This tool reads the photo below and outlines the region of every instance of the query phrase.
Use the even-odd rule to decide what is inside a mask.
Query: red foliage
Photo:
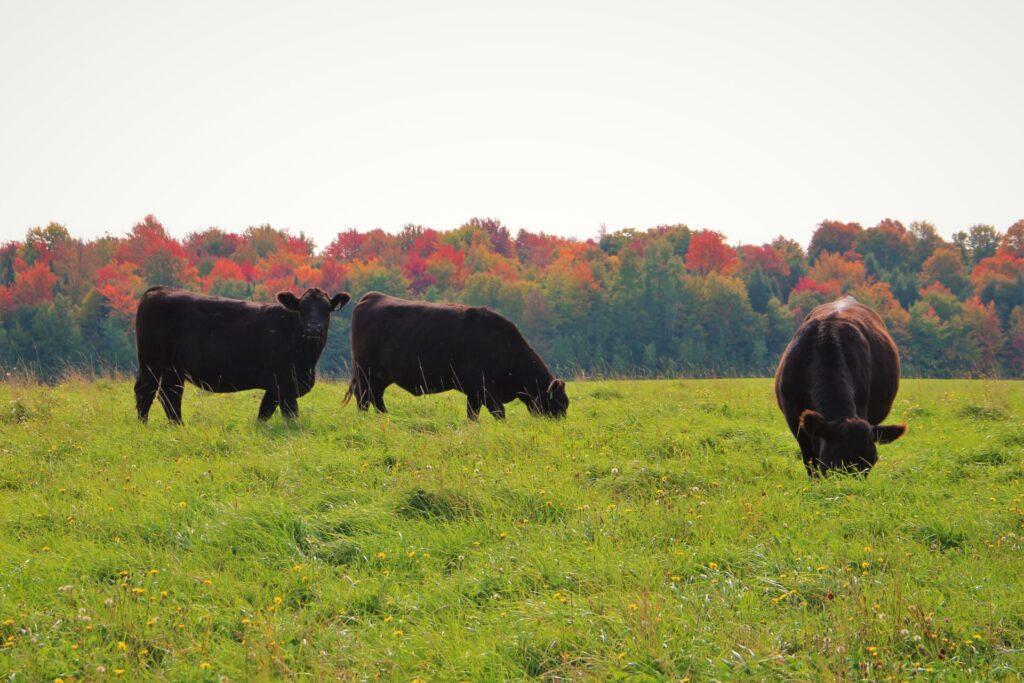
[[[837,281],[831,281],[822,283],[806,277],[801,277],[793,289],[793,293],[809,292],[827,297],[838,297],[840,293],[839,285]]]
[[[417,294],[421,294],[432,285],[436,283],[436,278],[427,271],[428,264],[426,259],[418,253],[410,253],[406,259],[403,269],[403,273],[410,283],[410,287],[413,292]]]
[[[564,241],[556,237],[528,232],[520,229],[515,241],[515,249],[520,262],[540,268],[546,268],[555,258],[559,242]]]
[[[144,286],[142,278],[137,275],[135,265],[125,261],[117,261],[100,268],[97,274],[96,290],[104,296],[112,309],[123,316],[130,317],[134,316],[137,305],[138,298]]]
[[[714,272],[724,274],[731,274],[739,265],[739,260],[734,250],[726,244],[724,235],[716,231],[705,230],[694,234],[691,240],[686,256],[686,267],[703,275]]]
[[[31,265],[25,264],[18,268],[20,259],[16,259],[15,264],[16,275],[14,284],[11,288],[10,295],[15,306],[30,306],[53,300],[53,289],[57,279],[50,267],[48,259],[40,259]]]
[[[226,258],[218,258],[214,263],[213,267],[209,274],[204,278],[202,283],[204,291],[208,291],[215,281],[222,280],[228,281],[235,280],[245,282],[247,278],[245,273],[240,265]]]
[[[1002,281],[1008,283],[1012,283],[1024,274],[1024,258],[1013,257],[1008,251],[1002,251],[996,255],[981,260],[975,267],[971,275],[971,280],[975,287],[975,293],[980,292],[990,281]]]
[[[366,241],[367,235],[356,231],[355,228],[339,233],[331,244],[326,247],[324,255],[334,259],[349,260],[359,256],[362,244]]]
[[[744,268],[748,270],[759,268],[768,274],[786,277],[790,275],[790,267],[784,256],[769,244],[765,244],[760,246],[746,245],[740,247],[739,252]]]
[[[825,251],[840,255],[852,251],[859,235],[864,229],[857,223],[844,223],[839,221],[825,220],[818,227],[812,236],[808,250],[808,258],[813,261],[817,258],[819,254]]]
[[[332,295],[342,290],[347,276],[347,268],[337,260],[326,258],[323,262],[320,269],[320,279],[317,285],[322,289]]]
[[[432,229],[427,229],[415,239],[409,251],[414,254],[424,258],[435,250],[438,240],[438,232]]]

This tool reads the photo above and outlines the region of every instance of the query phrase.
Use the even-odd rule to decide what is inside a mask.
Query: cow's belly
[[[174,363],[176,370],[194,384],[206,390],[219,393],[261,388],[268,388],[269,378],[265,368],[253,359],[241,358],[237,355],[233,357],[228,351],[208,347],[191,352],[179,354]]]
[[[395,379],[395,384],[407,391],[417,396],[439,393],[458,388],[458,382],[453,378],[444,378],[437,376],[417,377],[413,375],[410,375]]]

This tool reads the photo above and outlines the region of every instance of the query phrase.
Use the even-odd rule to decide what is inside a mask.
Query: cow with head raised
[[[816,308],[808,314],[784,352],[775,375],[776,398],[789,427],[799,444],[807,472],[811,477],[838,471],[867,474],[878,460],[877,445],[890,443],[906,433],[906,425],[882,425],[890,410],[899,387],[900,369],[898,351],[881,318],[872,310],[848,296]]]
[[[308,393],[315,383],[315,366],[326,343],[331,313],[343,307],[351,298],[345,291],[332,297],[319,288],[308,289],[300,298],[288,291],[277,294],[278,304],[262,304],[203,295],[167,287],[153,287],[144,293],[137,310],[136,327],[138,374],[135,386],[136,406],[139,419],[145,422],[154,398],[158,398],[171,422],[181,423],[181,405],[185,380],[211,392],[231,392],[259,388],[265,391],[258,415],[261,420],[268,420],[278,407],[287,419],[298,417],[298,398]]]

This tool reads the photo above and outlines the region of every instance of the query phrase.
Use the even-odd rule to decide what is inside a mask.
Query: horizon
[[[234,233],[262,223],[305,234],[321,245],[347,229],[396,231],[409,222],[448,231],[472,217],[497,217],[514,232],[520,229],[585,240],[607,231],[678,223],[723,232],[731,244],[761,244],[781,234],[806,245],[816,225],[827,218],[873,226],[883,219],[931,222],[945,238],[979,223],[1005,230],[1024,214],[1019,206],[1024,136],[1016,115],[1024,106],[1015,29],[1024,21],[1024,5],[1015,2],[828,5],[800,0],[769,6],[753,2],[711,7],[687,4],[525,3],[509,9],[450,0],[430,8],[405,1],[373,6],[312,3],[290,8],[233,2],[152,7],[123,3],[22,4],[8,10],[0,35],[0,89],[9,105],[0,110],[0,240],[21,239],[29,228],[57,221],[82,238],[117,235],[151,212],[178,238],[213,225]]]
[[[394,229],[380,227],[366,228],[345,228],[327,236],[323,241],[303,230],[290,227],[273,225],[265,222],[253,224],[238,228],[227,228],[211,225],[182,233],[168,226],[156,214],[146,214],[119,232],[105,231],[99,234],[86,236],[78,235],[72,227],[58,221],[49,221],[29,226],[24,232],[54,223],[64,226],[72,238],[86,242],[104,238],[123,239],[130,236],[132,228],[151,215],[162,225],[170,238],[182,243],[191,235],[214,229],[230,234],[243,235],[248,229],[268,226],[276,230],[280,230],[294,237],[303,237],[313,244],[314,254],[318,255],[332,243],[337,236],[351,230],[363,234],[379,229],[392,236],[397,235],[405,227],[411,225],[443,233],[457,230],[475,219],[495,220],[508,229],[513,239],[521,229],[533,234],[539,234],[581,242],[600,241],[602,227],[610,234],[624,230],[634,229],[642,233],[661,227],[682,225],[694,233],[706,230],[724,234],[726,243],[734,247],[769,244],[779,237],[795,240],[806,252],[815,231],[825,220],[859,225],[865,229],[874,228],[881,220],[892,219],[908,228],[915,223],[929,223],[935,227],[939,236],[947,242],[951,242],[956,232],[967,232],[970,227],[983,224],[974,222],[954,232],[945,233],[940,227],[929,221],[904,221],[898,218],[886,217],[873,224],[864,224],[839,218],[824,219],[815,224],[806,240],[780,233],[758,241],[746,242],[732,239],[728,232],[712,227],[695,227],[683,221],[653,225],[645,227],[627,226],[613,230],[602,225],[590,235],[565,235],[555,231],[535,230],[510,226],[498,217],[486,215],[472,216],[452,226],[439,227],[413,222],[406,222]],[[6,237],[0,229],[0,244],[8,242],[23,242],[26,235]],[[1001,235],[1018,220],[1006,226],[993,226]]]

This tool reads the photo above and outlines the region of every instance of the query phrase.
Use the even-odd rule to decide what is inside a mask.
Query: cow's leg
[[[369,399],[373,404],[376,410],[381,413],[386,413],[387,410],[383,400],[383,396],[385,389],[392,383],[378,376],[370,376],[368,383],[367,391],[369,395]]]
[[[472,421],[477,421],[481,409],[482,401],[478,392],[471,392],[467,394],[467,418]]]
[[[383,400],[383,395],[384,389],[389,385],[383,384],[376,384],[370,387],[370,395],[374,406],[377,411],[381,413],[387,413],[387,410]]]
[[[297,397],[294,395],[282,396],[280,402],[281,411],[283,416],[286,420],[293,420],[298,418],[299,413]]]
[[[492,415],[499,420],[505,419],[505,406],[490,394],[486,394],[484,397],[484,404]]]
[[[140,367],[134,390],[135,394],[137,414],[140,421],[144,423],[148,422],[148,414],[159,389],[159,383],[156,377],[150,369]]]
[[[182,416],[183,380],[173,372],[164,372],[161,378],[160,387],[157,393],[157,397],[161,404],[169,421],[178,424],[182,424]]]
[[[813,447],[813,441],[809,435],[801,430],[797,434],[797,439],[800,446],[803,459],[807,473],[812,478],[816,478],[821,474],[818,466],[816,454]]]
[[[276,392],[269,390],[265,392],[259,408],[258,419],[261,421],[268,421],[278,407],[278,398]]]
[[[355,397],[357,402],[357,406],[359,410],[364,411],[368,410],[371,404],[371,394],[368,380],[358,370],[353,380]]]
[[[807,474],[812,478],[817,478],[820,474],[818,467],[816,455],[813,448],[813,443],[811,437],[800,428],[799,418],[796,410],[786,410],[787,419],[787,423],[792,433],[798,442]]]

